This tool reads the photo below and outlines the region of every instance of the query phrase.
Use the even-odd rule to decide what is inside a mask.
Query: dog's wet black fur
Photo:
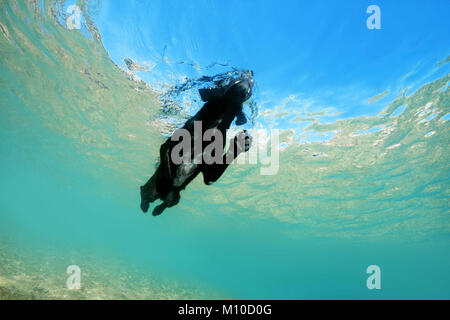
[[[182,168],[173,162],[170,155],[173,147],[180,142],[169,139],[160,147],[160,163],[154,174],[145,185],[141,186],[141,208],[143,212],[147,212],[151,203],[160,198],[163,202],[154,208],[153,215],[160,215],[165,209],[177,205],[180,199],[180,193],[201,171],[205,184],[209,185],[217,181],[227,168],[230,162],[225,159],[231,153],[234,160],[240,153],[250,150],[251,138],[248,133],[244,130],[233,139],[228,150],[223,157],[222,163],[207,164],[203,162],[197,165],[193,164]],[[211,88],[198,90],[202,99],[206,102],[196,114],[186,122],[182,129],[186,129],[194,137],[194,121],[201,121],[202,127],[202,137],[206,130],[215,128],[221,132],[223,139],[223,149],[226,143],[226,131],[236,117],[236,125],[241,125],[246,123],[245,115],[242,110],[244,102],[249,99],[252,94],[253,84],[253,71],[247,71],[238,78],[233,79],[226,85],[221,85]],[[192,158],[197,155],[193,154]]]

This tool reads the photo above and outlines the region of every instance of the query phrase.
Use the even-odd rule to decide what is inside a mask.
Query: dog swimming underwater
[[[180,193],[201,171],[205,185],[210,185],[219,179],[233,160],[240,154],[250,149],[252,138],[246,130],[239,132],[230,142],[228,150],[224,152],[226,141],[226,132],[230,127],[231,123],[236,119],[236,125],[242,125],[248,122],[243,111],[243,103],[251,97],[254,83],[252,70],[247,70],[236,77],[217,83],[214,87],[199,89],[200,96],[204,104],[200,110],[185,123],[183,127],[176,130],[160,147],[160,163],[155,172],[145,185],[140,187],[141,202],[140,206],[143,212],[148,212],[151,203],[158,199],[162,199],[162,203],[155,207],[153,211],[153,216],[159,215],[167,208],[175,206],[180,201]],[[203,138],[210,135],[211,140],[206,142]],[[218,148],[209,148],[213,144]],[[180,148],[187,143],[188,147]],[[183,138],[181,143],[179,138]]]

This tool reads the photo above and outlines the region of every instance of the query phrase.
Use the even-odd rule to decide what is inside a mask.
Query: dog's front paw
[[[238,154],[243,153],[241,152],[246,152],[250,149],[252,142],[252,138],[248,132],[246,131],[248,130],[243,130],[243,131],[239,133],[235,136],[234,140]]]

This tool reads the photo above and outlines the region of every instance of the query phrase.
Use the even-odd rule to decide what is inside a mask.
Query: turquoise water
[[[64,29],[58,11],[63,2],[11,1],[0,2],[0,69],[1,140],[0,227],[0,298],[151,299],[197,298],[258,299],[337,299],[450,298],[450,254],[448,113],[450,109],[448,59],[444,57],[433,66],[441,75],[411,91],[402,91],[375,115],[344,118],[331,122],[321,121],[328,109],[312,112],[305,107],[286,109],[274,108],[262,111],[260,126],[276,121],[289,121],[292,130],[282,130],[279,173],[271,176],[260,176],[260,165],[232,166],[217,184],[207,187],[198,178],[183,192],[180,204],[156,218],[141,213],[138,188],[153,172],[167,125],[161,119],[161,105],[151,85],[135,79],[113,62],[99,40],[98,31],[90,21],[82,32]],[[81,268],[81,290],[68,290],[66,268],[74,264]],[[381,290],[367,290],[368,265],[378,265],[381,269]],[[367,105],[385,100],[386,93],[367,99]],[[311,135],[327,139],[308,140]]]

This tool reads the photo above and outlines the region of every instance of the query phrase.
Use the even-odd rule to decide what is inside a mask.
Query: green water
[[[450,298],[450,268],[449,169],[449,122],[441,118],[450,110],[448,75],[427,84],[415,92],[403,92],[378,115],[342,120],[328,124],[320,123],[312,113],[307,119],[299,116],[292,124],[313,121],[308,129],[317,133],[336,132],[334,138],[323,143],[296,144],[290,131],[283,132],[280,139],[290,143],[280,154],[279,173],[272,176],[260,176],[260,165],[232,166],[217,184],[207,187],[198,178],[183,192],[180,204],[157,219],[140,213],[138,188],[153,172],[163,137],[158,115],[161,108],[155,95],[145,83],[132,80],[110,60],[94,29],[91,37],[63,28],[52,13],[54,2],[43,1],[44,15],[38,2],[0,1],[0,123],[1,152],[0,215],[0,298],[79,299],[113,298],[118,299],[217,298],[267,299],[352,298]],[[82,290],[66,289],[66,267],[73,264],[80,266],[82,273]],[[382,290],[367,290],[366,267],[379,264],[382,272]],[[402,105],[408,105],[400,115],[392,116]],[[363,132],[374,128],[381,129],[370,133]],[[270,116],[281,117],[275,110]]]

